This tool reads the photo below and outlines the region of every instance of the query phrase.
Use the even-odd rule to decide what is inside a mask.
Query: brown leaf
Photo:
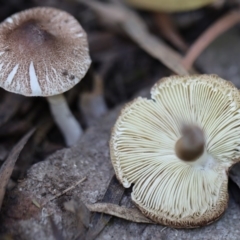
[[[7,184],[12,173],[16,160],[17,160],[20,153],[26,143],[33,133],[34,133],[35,129],[33,129],[27,133],[14,147],[11,151],[8,157],[2,166],[0,170],[0,210],[2,205],[2,204],[6,189]]]
[[[94,204],[88,204],[86,205],[88,209],[92,212],[98,212],[108,214],[114,216],[130,221],[138,223],[153,223],[150,219],[146,218],[138,209],[133,209],[121,206],[115,204],[107,203],[98,203]]]

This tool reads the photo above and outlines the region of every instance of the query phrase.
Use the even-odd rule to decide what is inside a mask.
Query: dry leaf
[[[115,204],[107,203],[98,203],[94,204],[88,204],[86,205],[88,209],[92,212],[98,212],[108,214],[114,216],[130,221],[140,223],[149,223],[154,224],[151,220],[147,218],[137,209],[133,209],[125,207],[120,206]]]
[[[3,164],[0,170],[0,208],[1,210],[2,203],[5,193],[8,182],[13,170],[16,160],[17,160],[20,153],[26,143],[33,133],[34,133],[35,129],[33,129],[27,133],[14,147],[11,151],[8,157],[4,163]]]

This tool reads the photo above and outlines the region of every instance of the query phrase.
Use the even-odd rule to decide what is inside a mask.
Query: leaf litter
[[[191,68],[193,62],[186,64],[187,57],[183,58],[178,52],[174,50],[159,38],[150,33],[145,23],[140,16],[133,11],[122,5],[116,4],[107,4],[91,1],[77,0],[80,2],[84,3],[92,8],[100,17],[105,26],[109,26],[111,22],[111,28],[118,28],[150,55],[164,64],[175,73],[182,75],[188,74],[187,69]],[[128,208],[122,207],[118,205],[123,195],[124,190],[119,186],[115,185],[111,181],[106,192],[111,191],[111,187],[115,191],[119,190],[119,194],[112,197],[103,197],[102,202],[94,204],[88,204],[72,202],[72,206],[73,212],[80,212],[80,221],[88,231],[86,236],[90,236],[89,239],[94,239],[103,229],[107,224],[111,218],[109,214],[115,216],[129,220],[134,222],[149,221],[139,212],[134,209],[129,209],[131,215],[127,214]],[[9,136],[18,132],[21,134],[32,127],[32,124],[24,123],[24,121],[16,121],[11,119],[17,114],[23,100],[17,97],[8,97],[11,95],[6,93],[6,97],[3,102],[3,105],[0,105],[1,112],[4,113],[0,119],[0,125],[6,124],[6,130],[2,128],[2,136]],[[16,161],[20,152],[26,143],[28,139],[33,132],[30,132],[21,140],[9,154],[9,155],[2,166],[0,172],[1,187],[0,188],[0,202],[1,204],[5,193],[6,183],[9,179],[14,168],[14,164]],[[37,134],[35,134],[34,147],[43,142],[46,136],[53,126],[51,120],[47,127],[43,127],[43,133],[41,137],[41,131]],[[92,211],[108,214],[108,215],[108,216],[97,213],[93,217],[90,225],[84,221],[89,218],[89,212],[85,209],[88,208]],[[62,237],[53,220],[50,220],[52,229],[53,229],[55,238],[60,239]],[[230,173],[230,177],[235,184],[239,187],[237,178],[238,174],[234,171]],[[48,153],[62,147],[61,143],[60,145],[51,145],[46,144],[50,150],[46,151]],[[66,193],[64,191],[53,197],[50,201],[55,199]],[[33,199],[33,203],[38,207],[42,206],[37,201]],[[72,91],[73,94],[72,101],[78,93]],[[17,124],[18,127],[14,131],[12,127]],[[200,54],[203,49],[198,48],[198,54]],[[81,217],[82,216],[87,216],[86,219]],[[70,207],[65,206],[69,211]],[[9,160],[11,156],[11,161]]]

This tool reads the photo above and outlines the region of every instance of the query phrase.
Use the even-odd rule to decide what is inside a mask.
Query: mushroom
[[[147,217],[158,223],[177,228],[193,228],[209,224],[221,217],[227,206],[228,200],[228,194],[227,189],[229,168],[235,163],[239,161],[240,155],[240,98],[239,91],[229,82],[222,79],[215,75],[194,75],[192,76],[176,76],[165,78],[155,84],[151,91],[151,99],[139,97],[128,104],[123,109],[113,128],[110,141],[110,156],[117,177],[124,187],[128,188],[133,185],[131,197],[133,201]]]
[[[177,0],[125,0],[127,3],[135,7],[141,8],[146,10],[146,9],[154,11],[158,11],[175,12],[193,10],[218,1],[220,0],[182,0],[181,3]]]
[[[77,84],[85,75],[90,65],[91,61],[89,54],[87,38],[85,31],[74,17],[63,11],[48,7],[37,7],[17,13],[8,18],[0,24],[0,86],[6,90],[15,93],[27,96],[38,96],[47,97],[53,117],[64,136],[67,145],[69,146],[75,143],[81,135],[82,130],[80,125],[71,112],[62,93],[66,92]]]

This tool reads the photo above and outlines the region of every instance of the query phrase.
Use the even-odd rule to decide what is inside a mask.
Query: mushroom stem
[[[60,129],[64,137],[67,146],[71,146],[71,145],[75,144],[80,137],[82,133],[82,129],[80,125],[76,119],[73,115],[69,108],[66,100],[63,94],[47,97],[47,99],[49,103],[51,111],[56,123]]]
[[[194,161],[198,159],[204,152],[205,141],[203,132],[199,127],[192,125],[188,126],[184,126],[182,129],[182,136],[176,143],[175,147],[176,155],[182,160],[188,162]]]

